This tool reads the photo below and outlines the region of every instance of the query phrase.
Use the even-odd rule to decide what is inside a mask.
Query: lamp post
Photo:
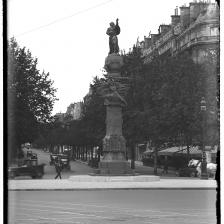
[[[204,97],[202,97],[201,102],[201,106],[200,106],[202,118],[202,122],[201,135],[201,143],[202,155],[201,172],[201,179],[208,179],[207,168],[206,156],[205,149],[205,139],[206,135],[205,137],[206,129],[206,102]]]

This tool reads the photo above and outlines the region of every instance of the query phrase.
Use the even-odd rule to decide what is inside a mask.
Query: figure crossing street
[[[62,167],[61,163],[58,158],[54,161],[56,162],[54,163],[57,175],[56,174],[55,178],[56,180],[59,176],[60,179],[63,179],[61,177],[61,173]]]

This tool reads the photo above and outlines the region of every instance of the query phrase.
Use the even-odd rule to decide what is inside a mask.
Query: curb
[[[115,190],[217,190],[217,188],[215,187],[196,187],[192,188],[182,187],[169,187],[171,188],[165,187],[157,187],[159,188],[153,187],[147,187],[139,188],[141,187],[133,188],[135,187],[117,188],[111,188],[107,187],[109,188],[75,188],[57,189],[59,188],[51,189],[8,189],[8,191],[98,191]]]

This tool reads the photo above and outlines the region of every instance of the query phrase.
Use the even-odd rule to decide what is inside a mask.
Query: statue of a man
[[[110,26],[107,30],[106,34],[109,35],[109,44],[110,50],[109,54],[114,53],[118,53],[119,51],[118,40],[117,35],[121,34],[120,33],[120,28],[118,22],[118,17],[116,20],[116,26],[113,21],[112,23],[111,21]]]

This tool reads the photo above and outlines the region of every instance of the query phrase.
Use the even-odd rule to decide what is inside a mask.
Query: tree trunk
[[[156,146],[154,149],[154,175],[157,175],[157,159],[158,155],[157,148]]]
[[[78,159],[78,146],[75,146],[76,155],[76,159]]]
[[[85,146],[85,161],[87,161],[87,159],[88,151],[87,146]]]
[[[89,146],[87,146],[87,161],[91,160],[90,159],[89,150]]]
[[[78,146],[78,158],[80,161],[80,146]]]
[[[187,139],[186,143],[187,141],[187,160],[189,163],[190,157],[190,146],[192,142],[191,140],[191,136],[188,135],[186,141]]]
[[[98,156],[97,154],[98,158],[98,162],[100,162],[100,158],[101,150],[102,149],[98,148]]]
[[[91,145],[91,160],[93,160],[93,147]]]
[[[84,149],[82,145],[81,150],[81,159],[83,162],[84,158]]]
[[[190,147],[188,143],[187,144],[187,159],[188,163],[190,159]]]
[[[135,144],[133,143],[130,144],[131,154],[131,169],[135,169],[135,156],[136,158],[135,151]]]

